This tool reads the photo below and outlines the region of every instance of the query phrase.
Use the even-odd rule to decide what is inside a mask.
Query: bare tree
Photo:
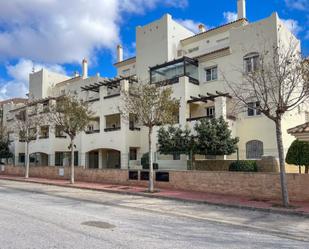
[[[25,106],[19,113],[15,115],[14,124],[16,132],[19,136],[19,140],[25,142],[25,178],[29,178],[29,166],[30,162],[29,157],[29,148],[30,142],[36,139],[39,129],[40,125],[44,122],[44,118],[39,114],[38,115],[36,106]]]
[[[149,157],[149,192],[154,192],[153,158],[152,139],[153,128],[156,126],[174,123],[177,115],[179,111],[179,101],[173,98],[172,97],[172,89],[168,87],[161,87],[157,85],[145,84],[139,83],[136,85],[130,87],[129,91],[122,91],[122,106],[120,107],[120,111],[123,117],[128,121],[130,115],[134,115],[139,123],[148,128]]]
[[[70,143],[69,148],[71,152],[71,160],[70,164],[71,168],[70,177],[70,183],[74,185],[74,141],[77,135],[85,130],[87,126],[92,118],[92,112],[87,104],[87,103],[72,96],[63,96],[58,98],[55,105],[52,105],[51,110],[49,114],[49,119],[51,123],[52,123],[54,127],[58,127],[63,132],[68,135],[70,139]]]
[[[232,82],[224,76],[225,80],[232,91],[240,107],[253,109],[263,114],[275,123],[276,131],[277,148],[279,157],[281,186],[282,192],[283,205],[287,207],[289,204],[288,190],[286,181],[285,162],[282,134],[282,129],[281,124],[284,114],[302,105],[308,100],[309,94],[308,74],[309,70],[308,63],[304,63],[299,52],[299,44],[291,40],[289,44],[285,46],[280,42],[270,50],[265,50],[260,53],[245,63],[245,69],[241,73],[244,77],[243,82]]]

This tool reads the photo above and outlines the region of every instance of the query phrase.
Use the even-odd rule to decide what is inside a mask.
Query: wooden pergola
[[[207,92],[207,93],[208,94],[204,95],[199,94],[198,97],[190,96],[191,100],[188,100],[187,103],[192,103],[201,102],[208,103],[206,102],[210,101],[214,102],[216,98],[221,97],[233,98],[232,97],[229,93],[224,93],[217,91],[216,90],[216,94],[212,94]]]
[[[99,88],[102,86],[104,86],[111,89],[116,88],[117,88],[120,86],[120,82],[123,80],[128,80],[130,84],[131,83],[137,83],[137,81],[136,76],[129,76],[127,77],[120,76],[110,79],[106,79],[102,81],[85,86],[81,87],[82,91],[88,91],[99,92]]]

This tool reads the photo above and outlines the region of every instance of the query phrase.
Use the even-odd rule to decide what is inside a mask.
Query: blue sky
[[[236,11],[236,0],[123,0],[9,0],[0,0],[0,99],[18,96],[23,97],[28,90],[28,75],[32,69],[39,70],[44,67],[54,71],[73,75],[73,71],[80,71],[80,63],[83,57],[89,58],[89,74],[92,75],[98,72],[103,76],[112,77],[116,74],[113,65],[115,61],[115,48],[118,43],[122,44],[125,50],[125,57],[129,57],[135,54],[135,27],[152,21],[159,18],[166,13],[170,13],[173,17],[191,29],[195,30],[198,24],[202,23],[209,27],[215,27],[234,19]],[[302,42],[303,55],[309,56],[309,0],[247,0],[247,18],[252,22],[269,16],[273,12],[277,11],[279,15]]]

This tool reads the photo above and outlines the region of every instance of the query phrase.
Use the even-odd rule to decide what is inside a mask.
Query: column
[[[101,149],[99,149],[98,152],[98,168],[101,169],[103,168],[103,154]]]
[[[87,153],[80,153],[80,166],[81,166],[85,169],[87,166],[87,161],[88,157],[87,159]]]
[[[179,92],[176,97],[180,98],[179,118],[179,123],[184,126],[186,123],[189,116],[189,106],[187,103],[187,96],[186,98],[187,92],[187,85],[189,84],[188,79],[187,77],[180,77],[179,80],[179,89],[176,89],[180,91]]]
[[[227,112],[226,97],[219,97],[215,99],[215,117],[218,118],[221,116],[226,120],[227,116]]]
[[[122,150],[120,151],[121,167],[119,168],[124,169],[128,169],[129,159],[129,152],[126,150]]]
[[[49,154],[48,157],[49,160],[48,165],[51,166],[55,166],[55,155],[53,154]]]
[[[222,116],[224,120],[227,120],[226,102],[226,97],[217,97],[215,100],[215,116],[216,118],[220,118]],[[216,156],[216,159],[219,159],[226,160],[226,155],[222,155],[224,156]]]

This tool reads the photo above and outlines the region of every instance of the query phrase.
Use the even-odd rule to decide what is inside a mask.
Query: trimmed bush
[[[145,153],[141,158],[141,164],[144,170],[145,169],[149,169],[149,153]],[[158,169],[158,165],[157,163],[153,163],[153,169],[156,170]]]
[[[257,165],[256,161],[242,160],[244,161],[236,161],[231,163],[229,167],[229,171],[244,172],[257,172]]]
[[[309,163],[309,142],[305,141],[303,141],[295,140],[291,145],[288,150],[286,157],[286,163],[291,164],[297,165],[299,168],[299,173],[301,173],[301,166],[305,166],[305,173],[308,173]]]

